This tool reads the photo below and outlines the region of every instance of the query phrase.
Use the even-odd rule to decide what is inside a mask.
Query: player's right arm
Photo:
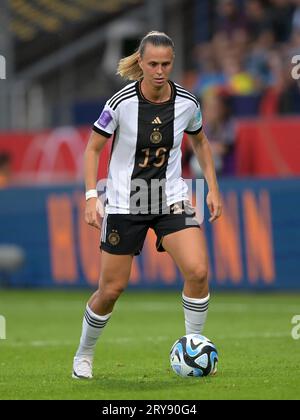
[[[115,131],[118,125],[118,112],[111,107],[111,100],[106,102],[106,103],[98,120],[94,123],[93,130],[84,154],[84,167],[86,191],[92,190],[96,190],[99,157],[101,152],[107,141]],[[104,210],[100,200],[96,198],[89,198],[86,203],[85,220],[88,224],[101,230],[101,223],[99,223],[100,219],[98,216],[99,212],[103,218],[104,214]],[[102,207],[101,209],[97,209],[97,205]]]
[[[107,137],[103,135],[98,133],[93,130],[86,148],[84,155],[84,167],[85,181],[86,191],[96,189],[99,158],[100,154],[108,139]],[[93,226],[98,229],[101,229],[101,225],[96,207],[97,203],[97,198],[92,197],[86,201],[85,220],[89,225]]]

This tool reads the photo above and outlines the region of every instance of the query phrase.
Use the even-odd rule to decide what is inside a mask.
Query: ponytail
[[[139,65],[138,63],[139,55],[140,55],[139,51],[136,51],[135,53],[131,55],[120,60],[118,65],[117,74],[121,76],[123,78],[129,80],[139,80],[142,78],[143,74],[142,70]]]
[[[117,74],[123,78],[129,80],[140,80],[143,76],[143,72],[138,63],[139,57],[143,57],[146,45],[150,43],[155,46],[171,47],[174,53],[175,50],[173,41],[169,36],[162,32],[154,31],[150,32],[143,38],[137,51],[131,55],[120,60],[118,65]]]

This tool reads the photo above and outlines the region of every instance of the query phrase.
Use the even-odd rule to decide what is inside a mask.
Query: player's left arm
[[[222,207],[221,196],[219,190],[216,174],[214,163],[210,146],[207,138],[202,128],[202,130],[196,134],[188,134],[192,144],[194,152],[201,167],[205,178],[207,182],[209,190],[206,200],[211,216],[209,220],[211,223],[221,216],[222,211]]]

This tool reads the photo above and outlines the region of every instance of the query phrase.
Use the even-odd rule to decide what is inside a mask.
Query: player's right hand
[[[98,214],[97,207],[97,198],[91,198],[86,202],[85,215],[85,220],[89,225],[101,230],[102,220],[99,213]]]

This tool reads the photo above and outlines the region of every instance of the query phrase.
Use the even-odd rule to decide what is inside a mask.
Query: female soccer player
[[[167,251],[183,274],[184,286],[182,294],[186,333],[201,333],[207,316],[209,297],[207,274],[207,257],[204,236],[188,201],[187,186],[181,177],[181,142],[185,131],[189,135],[209,188],[206,201],[211,214],[210,223],[221,215],[221,203],[213,161],[208,141],[202,129],[202,118],[199,104],[196,97],[169,79],[174,61],[174,44],[166,34],[159,32],[150,32],[142,40],[136,53],[119,61],[118,72],[124,79],[135,80],[113,96],[106,104],[99,118],[95,123],[85,154],[86,209],[85,218],[87,223],[101,230],[101,272],[98,290],[93,294],[87,304],[84,316],[80,344],[73,363],[73,378],[92,378],[92,364],[96,343],[111,315],[115,302],[128,284],[133,257],[141,252],[148,228],[153,228],[157,237],[156,247],[159,252]],[[113,133],[114,137],[110,161],[105,206],[102,210],[103,219],[99,222],[96,208],[97,204],[96,177],[100,152]]]

